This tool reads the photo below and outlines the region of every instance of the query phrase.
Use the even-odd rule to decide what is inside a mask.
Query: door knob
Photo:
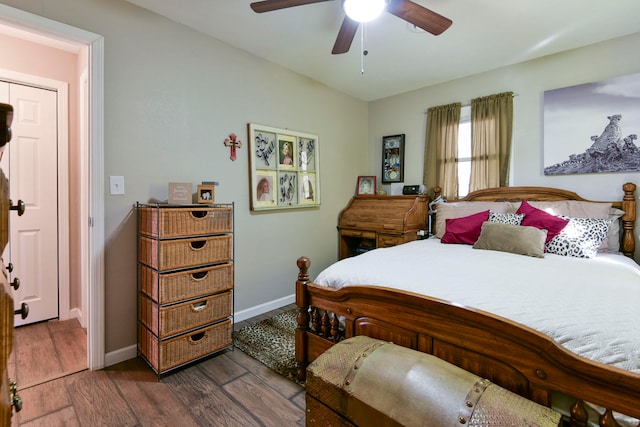
[[[11,273],[13,270],[13,264],[10,262],[6,267],[7,271]]]
[[[19,278],[14,278],[14,279],[10,284],[10,286],[14,288],[14,290],[18,290],[20,286],[20,282]]]
[[[19,310],[14,311],[14,315],[16,315],[20,314],[22,319],[26,319],[29,313],[29,308],[28,304],[23,302],[21,305],[21,309]]]
[[[18,200],[18,201],[17,205],[13,205],[10,199],[10,203],[11,205],[10,210],[14,210],[18,212],[18,216],[22,216],[24,213],[26,208],[25,204],[22,200]]]
[[[17,392],[17,384],[14,380],[10,380],[10,398],[11,406],[13,406],[14,407],[16,412],[20,412],[22,408],[22,401],[20,397]]]

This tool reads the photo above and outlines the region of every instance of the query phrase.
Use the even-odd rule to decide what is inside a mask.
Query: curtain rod
[[[461,103],[462,108],[463,107],[466,107],[471,106],[471,101],[466,101],[466,103]],[[519,96],[519,94],[513,92],[512,97],[516,98],[515,97]],[[423,112],[423,114],[427,114],[428,112],[428,110],[427,110]],[[490,96],[489,94],[488,96]]]

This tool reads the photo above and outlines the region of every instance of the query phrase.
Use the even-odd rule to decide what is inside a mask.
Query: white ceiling
[[[364,59],[364,74],[361,74],[361,26],[348,53],[332,56],[331,51],[343,18],[341,0],[334,0],[259,14],[250,9],[251,0],[127,0],[132,3],[162,15],[341,91],[366,101],[374,100],[454,79],[636,32],[639,27],[640,1],[635,0],[418,0],[414,1],[453,20],[453,25],[439,36],[416,30],[404,21],[388,13],[366,25],[365,48],[369,53]]]

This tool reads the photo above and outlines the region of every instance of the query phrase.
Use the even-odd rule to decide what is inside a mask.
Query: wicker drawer
[[[160,271],[165,271],[223,262],[232,260],[232,235],[221,235],[186,239],[168,240],[158,240],[142,236],[139,240],[140,246],[139,250],[140,262]]]
[[[167,306],[161,306],[146,297],[140,297],[140,319],[152,332],[160,338],[164,338],[188,331],[211,323],[232,315],[232,291]]]
[[[155,371],[159,374],[212,353],[230,346],[232,342],[232,323],[230,319],[193,332],[165,340],[160,340],[142,325],[139,325],[139,341],[140,351]]]
[[[163,238],[173,238],[207,234],[228,233],[233,232],[233,213],[231,207],[187,207],[183,208],[173,207],[140,207],[139,212],[139,233],[152,237]]]
[[[233,288],[233,263],[224,264],[171,273],[161,273],[156,270],[142,264],[139,265],[140,273],[141,290],[154,301],[163,304],[168,304],[211,294]]]

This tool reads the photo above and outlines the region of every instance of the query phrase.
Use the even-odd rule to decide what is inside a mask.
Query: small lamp
[[[343,8],[347,16],[351,19],[358,22],[368,22],[378,17],[382,13],[386,6],[386,0],[343,0]]]

